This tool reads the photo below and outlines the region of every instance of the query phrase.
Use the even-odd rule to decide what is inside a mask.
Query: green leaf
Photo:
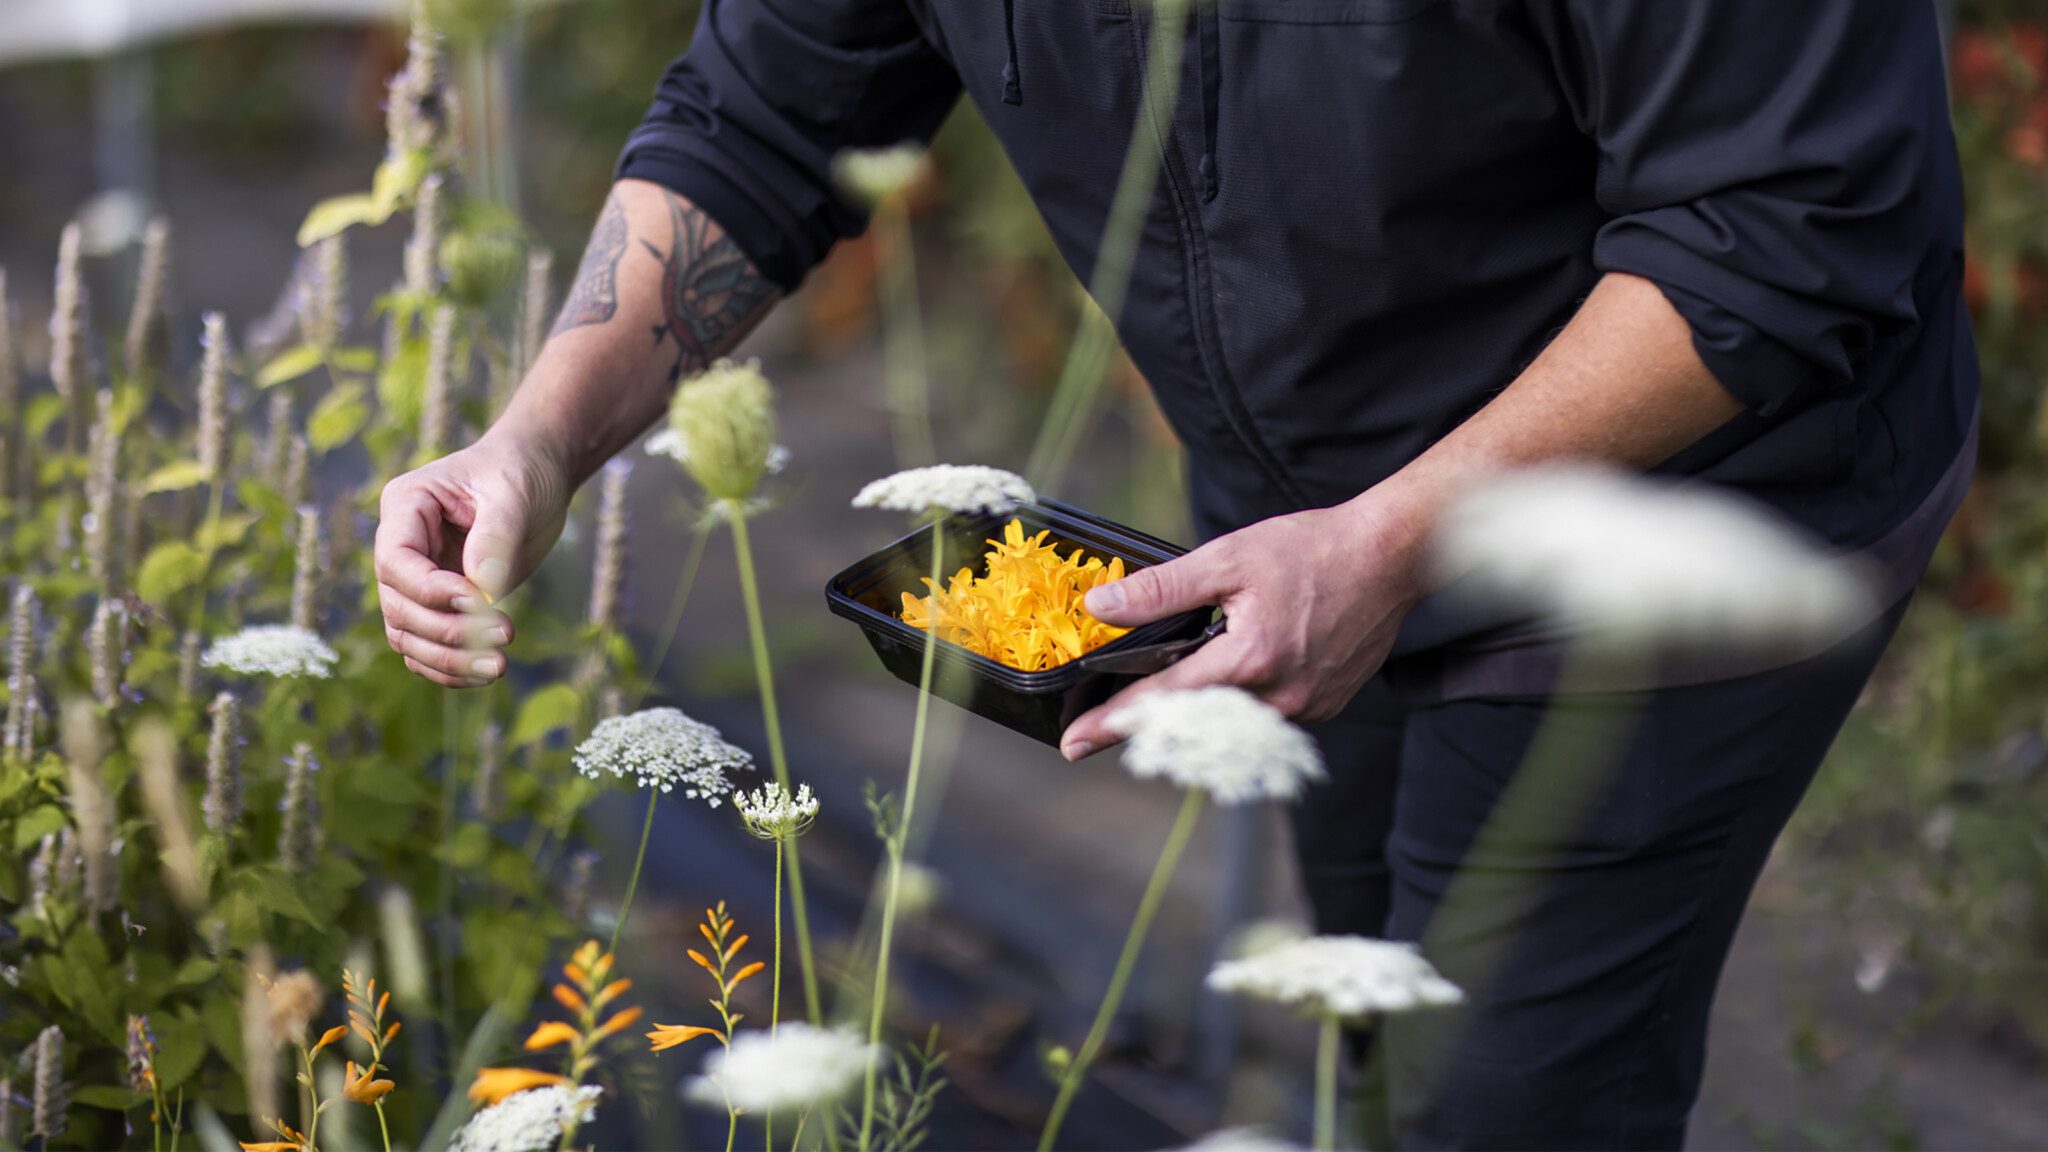
[[[309,211],[297,234],[297,243],[302,247],[308,247],[357,225],[378,225],[389,219],[396,205],[381,203],[373,194],[353,193],[328,199],[317,204]]]
[[[208,561],[207,554],[194,544],[175,540],[159,544],[145,557],[135,581],[136,593],[151,604],[163,604],[179,592],[191,586],[204,576]]]
[[[220,965],[216,961],[201,957],[193,957],[185,961],[176,971],[173,982],[180,987],[188,987],[203,984],[214,979],[220,972]]]
[[[73,1102],[90,1107],[114,1111],[125,1111],[146,1099],[127,1086],[96,1085],[72,1090],[70,1098]]]
[[[258,388],[267,388],[299,378],[321,366],[324,360],[323,350],[311,345],[301,344],[285,351],[267,364],[259,373],[256,381]]]
[[[203,1023],[188,1007],[174,1016],[161,1014],[152,1017],[151,1024],[155,1033],[157,1053],[156,1070],[159,1081],[166,1091],[173,1089],[197,1071],[207,1051]]]
[[[367,421],[370,414],[363,385],[350,382],[331,389],[314,408],[307,418],[306,433],[309,446],[317,452],[323,453],[352,441]]]
[[[359,373],[365,373],[375,370],[378,360],[378,353],[375,349],[359,346],[335,349],[330,359],[333,366],[340,370]]]
[[[240,878],[242,889],[258,908],[275,915],[298,920],[319,927],[326,927],[307,904],[298,891],[298,878],[279,865],[259,865],[244,872]]]
[[[30,810],[15,822],[15,846],[17,852],[30,852],[35,850],[44,836],[58,833],[67,823],[63,810],[53,805],[44,805]]]
[[[44,393],[29,402],[24,409],[23,424],[27,438],[31,441],[39,441],[44,438],[48,431],[65,414],[66,404],[63,398],[53,393]]]
[[[400,341],[398,348],[386,362],[378,377],[377,392],[386,420],[407,426],[417,421],[422,407],[428,354],[427,342],[423,339],[409,337]]]
[[[555,684],[538,690],[523,703],[513,725],[509,740],[513,746],[523,745],[543,738],[557,729],[573,727],[580,719],[583,708],[583,698],[576,688],[568,684]]]
[[[238,513],[223,516],[209,525],[204,523],[194,535],[193,543],[199,548],[217,550],[236,546],[242,543],[251,527],[261,519],[256,513]]]
[[[165,492],[181,491],[206,482],[210,477],[210,472],[204,464],[195,460],[180,460],[160,467],[148,475],[141,484],[140,492],[144,495]]]
[[[432,156],[427,150],[413,149],[382,161],[374,172],[369,197],[374,207],[383,213],[380,223],[415,195],[431,168]]]

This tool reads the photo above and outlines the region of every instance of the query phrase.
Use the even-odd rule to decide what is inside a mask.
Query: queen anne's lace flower
[[[1277,945],[1246,957],[1217,964],[1206,980],[1215,991],[1240,994],[1294,1006],[1312,1015],[1356,1019],[1379,1014],[1456,1003],[1464,997],[1459,988],[1443,978],[1413,945],[1355,936],[1317,936]]]
[[[854,498],[853,506],[923,515],[935,510],[954,513],[1006,512],[1037,498],[1029,483],[1013,473],[987,466],[940,464],[901,471],[866,484]]]
[[[566,1128],[596,1120],[595,1103],[604,1095],[601,1087],[586,1085],[577,1087],[551,1086],[520,1091],[477,1113],[452,1137],[451,1152],[535,1152],[558,1147]]]
[[[643,445],[643,450],[649,455],[669,458],[679,463],[686,463],[688,458],[687,446],[682,433],[672,427],[663,427],[649,435]],[[766,474],[775,475],[784,471],[792,458],[791,450],[787,446],[778,444],[771,447],[764,461]]]
[[[731,1107],[755,1113],[810,1106],[836,1100],[858,1083],[879,1051],[851,1032],[784,1020],[775,1032],[749,1031],[736,1034],[728,1049],[715,1051],[706,1059],[704,1074],[690,1081],[686,1094],[692,1101]]]
[[[754,494],[774,452],[776,426],[772,388],[755,360],[739,363],[721,359],[679,386],[669,409],[669,426],[676,435],[674,455],[713,499],[742,503]]]
[[[333,649],[311,631],[287,625],[261,625],[249,627],[213,643],[202,657],[202,665],[208,668],[222,668],[241,675],[300,676],[323,678],[330,676],[338,659]]]
[[[800,785],[793,796],[778,783],[770,782],[752,793],[736,792],[734,802],[745,825],[752,834],[763,839],[775,839],[786,836],[799,835],[808,828],[817,815],[819,804],[808,784]]]
[[[842,189],[872,207],[917,176],[924,163],[924,150],[915,144],[905,143],[890,147],[867,149],[849,149],[841,152],[832,160],[833,175]]]
[[[1694,645],[1719,649],[1758,647],[1816,652],[1876,615],[1869,587],[1853,563],[1825,552],[1764,511],[1711,488],[1666,486],[1586,466],[1556,466],[1513,473],[1455,503],[1446,515],[1437,538],[1438,569],[1466,595],[1508,602],[1603,642],[1640,647]]]
[[[1231,1128],[1211,1133],[1184,1148],[1182,1152],[1304,1152],[1300,1147],[1257,1128]]]
[[[726,772],[754,769],[752,756],[724,740],[716,728],[694,720],[675,708],[662,707],[601,720],[573,753],[576,768],[591,779],[602,779],[603,773],[634,781],[640,788],[658,788],[665,793],[680,788],[688,799],[704,799],[714,808],[734,788]]]
[[[1162,691],[1141,697],[1108,717],[1110,729],[1129,738],[1121,760],[1136,777],[1162,777],[1179,786],[1204,789],[1220,803],[1233,804],[1262,799],[1294,799],[1305,782],[1323,777],[1322,759],[1312,739],[1275,709],[1239,688],[1216,686],[1188,690]]]

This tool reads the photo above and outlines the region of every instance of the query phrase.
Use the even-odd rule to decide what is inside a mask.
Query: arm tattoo
[[[672,383],[686,368],[707,365],[733,333],[752,321],[776,294],[776,288],[759,273],[738,246],[702,211],[672,193],[667,199],[673,236],[667,255],[643,239],[642,244],[662,265],[663,322],[651,328],[655,347],[672,338],[676,346],[676,360],[669,373]]]
[[[617,196],[610,196],[606,201],[578,270],[577,277],[551,333],[557,335],[579,326],[605,323],[615,315],[617,308],[617,265],[628,247],[629,238],[626,214]]]

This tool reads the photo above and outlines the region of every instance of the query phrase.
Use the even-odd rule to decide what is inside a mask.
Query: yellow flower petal
[[[723,1039],[723,1033],[716,1028],[684,1025],[666,1025],[656,1024],[646,1035],[651,1042],[650,1050],[657,1052],[680,1045],[701,1036],[710,1036]]]
[[[510,1095],[532,1088],[574,1084],[569,1078],[561,1075],[522,1067],[489,1067],[480,1069],[468,1091],[471,1102],[486,1106],[497,1103]]]
[[[564,1043],[573,1043],[580,1038],[580,1032],[569,1024],[559,1021],[546,1021],[537,1026],[524,1043],[524,1048],[529,1051],[536,1051]]]

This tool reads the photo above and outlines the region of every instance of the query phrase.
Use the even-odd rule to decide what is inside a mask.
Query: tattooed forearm
[[[610,321],[617,311],[617,267],[629,244],[627,216],[616,194],[606,200],[578,270],[575,282],[552,331],[555,336],[576,327]]]
[[[728,338],[751,323],[775,296],[776,288],[759,273],[739,247],[699,209],[673,193],[666,196],[672,236],[667,253],[643,239],[642,245],[661,265],[663,322],[651,328],[655,346],[673,339],[677,356],[670,370],[671,380],[679,378],[685,369],[701,367],[719,354]]]

